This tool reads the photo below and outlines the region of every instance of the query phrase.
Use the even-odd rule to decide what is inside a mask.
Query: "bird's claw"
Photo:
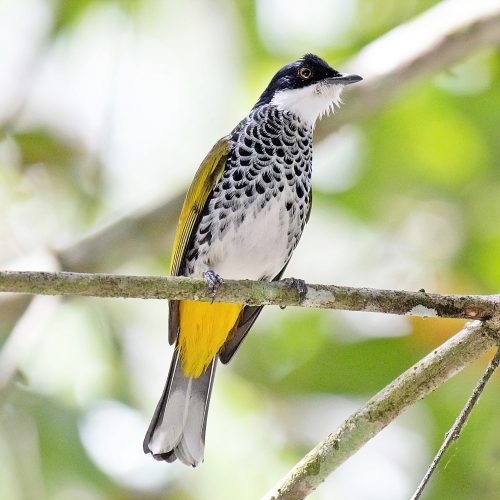
[[[297,290],[299,297],[299,302],[302,302],[305,297],[307,293],[308,289],[306,282],[304,280],[295,278],[286,278],[282,280],[280,280],[284,283],[295,288]]]
[[[212,294],[212,303],[220,286],[224,281],[218,274],[216,274],[213,270],[208,270],[203,273],[204,279],[208,287]]]

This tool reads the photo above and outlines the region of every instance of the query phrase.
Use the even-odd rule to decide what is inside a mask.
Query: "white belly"
[[[235,227],[234,220],[222,238],[212,240],[209,251],[203,260],[198,261],[194,274],[201,274],[209,268],[225,279],[271,279],[278,274],[286,262],[290,243],[288,235],[290,223],[290,217],[282,202],[276,198],[272,198],[263,209],[258,209],[258,203],[248,208],[246,218],[239,226]]]

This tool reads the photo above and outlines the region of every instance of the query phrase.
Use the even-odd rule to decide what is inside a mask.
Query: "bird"
[[[177,226],[170,267],[171,275],[204,279],[214,295],[223,279],[280,280],[309,218],[312,204],[311,176],[313,132],[316,120],[340,105],[344,86],[363,80],[359,75],[340,73],[317,55],[307,54],[283,67],[274,76],[250,112],[229,134],[218,141],[201,164],[187,193]],[[178,459],[183,463],[194,467],[203,462],[208,409],[217,362],[229,362],[261,312],[263,306],[245,306],[240,304],[183,300],[169,300],[168,341],[175,346],[167,381],[144,439],[143,450],[158,460],[172,462]],[[300,293],[304,293],[304,282],[292,279]]]

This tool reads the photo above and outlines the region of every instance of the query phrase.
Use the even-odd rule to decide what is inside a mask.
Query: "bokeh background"
[[[166,275],[172,234],[183,193],[205,153],[247,113],[277,68],[307,52],[316,52],[341,70],[365,45],[437,5],[439,1],[359,0],[187,0],[0,0],[0,268],[24,270],[63,270]],[[167,341],[167,305],[161,301],[0,296],[0,499],[255,499],[267,491],[299,458],[369,397],[463,326],[461,321],[404,318],[384,315],[267,307],[233,363],[219,369],[209,416],[205,464],[196,469],[158,463],[142,454],[142,439],[168,371],[171,351]],[[313,282],[460,293],[497,293],[500,288],[500,57],[497,49],[487,47],[466,52],[456,64],[405,83],[381,109],[364,109],[316,145],[314,171],[314,210],[287,274]],[[401,499],[409,497],[488,361],[483,358],[398,419],[331,476],[313,496],[318,499]],[[462,435],[433,479],[426,498],[497,499],[500,489],[499,380],[493,380]],[[372,74],[416,47],[402,38],[397,51],[370,59]],[[340,121],[353,105],[356,94],[345,92],[345,107],[335,113]],[[447,18],[458,13],[460,1],[441,2]],[[424,41],[436,26],[420,33]]]

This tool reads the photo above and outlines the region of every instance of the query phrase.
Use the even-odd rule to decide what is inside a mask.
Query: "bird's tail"
[[[211,392],[217,361],[217,355],[199,378],[184,376],[177,348],[173,356],[167,381],[160,400],[157,406],[144,440],[143,447],[145,453],[151,453],[155,459],[172,462],[178,458],[181,462],[194,467],[203,461],[206,423]]]

